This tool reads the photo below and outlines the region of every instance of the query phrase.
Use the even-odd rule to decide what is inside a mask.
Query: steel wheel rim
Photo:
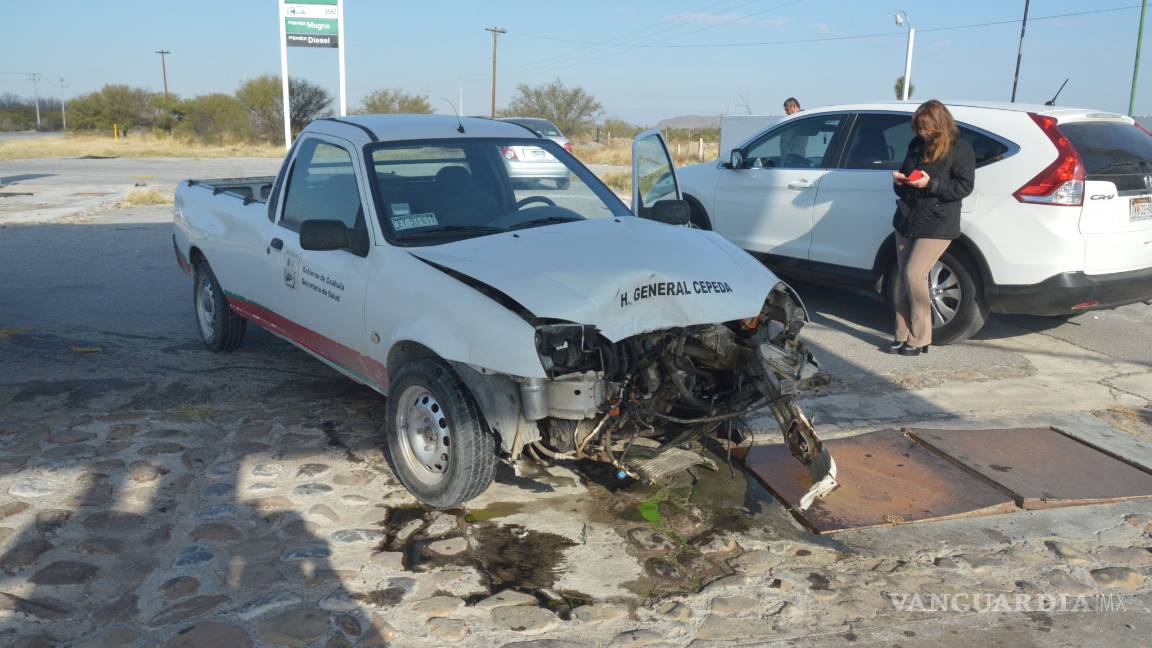
[[[423,485],[436,486],[445,479],[451,464],[451,428],[442,407],[432,392],[418,384],[406,388],[399,397],[395,425],[401,458],[409,474]]]
[[[205,340],[211,340],[215,332],[215,295],[211,282],[204,276],[196,293],[196,308],[200,330]]]
[[[951,268],[941,262],[937,262],[929,272],[929,293],[934,327],[938,328],[948,324],[955,318],[959,309],[963,295],[957,275]]]

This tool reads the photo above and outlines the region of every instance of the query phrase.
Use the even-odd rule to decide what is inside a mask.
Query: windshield
[[[562,137],[562,134],[556,126],[549,121],[544,119],[517,118],[506,120],[529,128],[547,137]]]
[[[460,239],[582,220],[630,216],[630,212],[617,196],[559,145],[543,139],[484,139],[476,138],[373,145],[366,149],[373,191],[382,227],[390,241],[402,245],[434,245]]]

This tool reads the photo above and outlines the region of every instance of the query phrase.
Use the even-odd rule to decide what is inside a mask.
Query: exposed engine
[[[691,455],[675,449],[683,443],[708,434],[732,435],[732,426],[741,418],[767,407],[774,414],[793,456],[811,468],[814,484],[809,501],[834,487],[835,468],[807,419],[794,403],[797,393],[828,382],[798,335],[807,319],[802,306],[783,283],[769,295],[759,316],[747,320],[672,329],[642,334],[612,344],[593,327],[561,322],[545,324],[537,328],[536,345],[550,380],[521,384],[525,415],[540,424],[542,441],[529,446],[527,452],[545,460],[561,457],[590,458],[611,463],[623,474],[651,479],[688,466],[671,457]]]

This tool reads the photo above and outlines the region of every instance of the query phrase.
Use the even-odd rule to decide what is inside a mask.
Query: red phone
[[[923,177],[924,174],[922,170],[918,169],[914,169],[907,177],[907,180],[911,182],[916,181]]]

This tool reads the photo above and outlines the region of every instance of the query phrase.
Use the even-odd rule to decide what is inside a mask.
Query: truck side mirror
[[[733,169],[742,169],[744,165],[745,159],[743,152],[739,149],[733,149],[730,153],[729,167]]]
[[[300,246],[304,250],[310,250],[321,251],[343,249],[348,248],[350,241],[349,230],[342,221],[334,220],[321,220],[317,219],[302,221],[299,233]]]
[[[651,220],[671,225],[687,225],[690,221],[690,207],[688,202],[684,200],[670,199],[658,201],[652,205],[645,217]]]

